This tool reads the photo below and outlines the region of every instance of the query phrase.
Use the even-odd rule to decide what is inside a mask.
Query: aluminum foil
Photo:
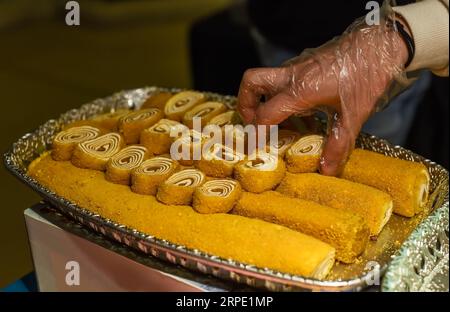
[[[356,146],[397,158],[424,163],[429,171],[431,179],[429,202],[425,210],[420,214],[412,218],[404,218],[394,214],[376,241],[370,241],[366,250],[355,263],[348,265],[337,263],[328,277],[322,281],[289,274],[238,262],[231,259],[225,259],[162,240],[109,220],[76,205],[47,189],[26,174],[28,165],[44,151],[50,148],[54,136],[68,123],[125,108],[131,109],[138,108],[148,96],[155,92],[164,91],[177,92],[181,90],[153,87],[138,89],[120,92],[104,99],[99,99],[67,112],[55,120],[50,120],[33,132],[21,137],[4,156],[5,165],[13,174],[37,192],[47,201],[83,225],[93,230],[141,252],[195,271],[254,287],[275,291],[309,290],[318,291],[338,291],[361,290],[368,286],[379,285],[380,279],[384,272],[388,272],[383,280],[383,290],[392,290],[423,289],[424,285],[443,284],[427,277],[427,272],[440,265],[440,258],[448,259],[448,173],[443,167],[399,146],[393,146],[383,140],[364,134],[359,136]],[[223,102],[230,108],[235,108],[236,97],[204,92],[209,99]],[[426,260],[414,260],[413,255]]]

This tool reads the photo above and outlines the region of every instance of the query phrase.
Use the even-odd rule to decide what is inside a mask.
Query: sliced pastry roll
[[[91,119],[94,122],[100,127],[107,129],[112,132],[114,132],[118,131],[118,126],[120,118],[130,113],[131,112],[127,109],[119,109],[119,110],[109,113],[99,115]]]
[[[301,173],[316,172],[319,167],[320,158],[324,144],[324,140],[323,136],[317,135],[309,135],[301,138],[294,143],[286,152],[285,158],[286,162],[287,170],[292,173]]]
[[[241,187],[237,181],[229,179],[218,179],[205,182],[204,184],[196,188],[193,197],[193,207],[197,212],[206,214],[211,213],[227,213],[232,209],[239,198],[241,194]]]
[[[194,118],[200,118],[201,122],[200,126],[204,126],[206,124],[214,117],[226,111],[228,109],[223,103],[209,101],[204,103],[197,105],[185,113],[183,117],[183,123],[187,126],[192,129],[193,127],[193,122]]]
[[[52,145],[52,150],[51,155],[54,160],[64,161],[72,159],[71,158],[74,150],[77,144],[86,141],[96,138],[100,133],[100,129],[89,126],[81,126],[79,127],[75,127],[59,132],[54,139]]]
[[[245,158],[245,155],[237,152],[233,149],[219,143],[217,143],[212,145],[209,149],[203,151],[202,159],[196,162],[195,161],[195,166],[204,173],[208,176],[219,178],[231,177],[233,173],[234,168],[237,163]]]
[[[277,154],[279,157],[283,158],[287,150],[298,140],[300,136],[299,133],[290,130],[282,129],[278,131],[278,139],[276,144],[269,142],[268,148],[268,152]]]
[[[171,136],[171,131],[173,136],[178,133],[182,133],[186,126],[176,121],[171,120],[167,119],[162,119],[154,125],[148,128],[141,132],[140,139],[140,143],[148,149],[152,153],[158,155],[170,152],[170,147],[176,138]]]
[[[178,93],[170,98],[167,102],[164,109],[164,113],[166,118],[178,121],[181,121],[184,114],[195,106],[206,101],[206,98],[204,94],[199,92],[193,91],[185,91]]]
[[[153,125],[157,122],[163,117],[163,113],[161,110],[154,108],[142,110],[132,112],[122,117],[119,121],[119,131],[123,136],[125,140],[126,144],[134,144],[139,143],[140,135],[143,130]]]
[[[160,111],[164,111],[164,109],[165,105],[169,99],[173,96],[172,93],[168,92],[160,91],[162,92],[152,92],[149,96],[142,104],[140,107],[140,109],[156,108],[162,110]]]
[[[194,160],[200,160],[202,152],[203,144],[212,137],[209,136],[194,130],[191,130],[174,141],[174,142],[171,146],[170,151],[171,157],[179,162],[182,166],[191,166],[194,164]]]
[[[386,192],[391,195],[393,202],[393,207],[394,213],[407,217],[411,217],[422,211],[427,204],[430,186],[430,176],[425,165],[421,163],[403,160],[387,156],[370,151],[359,149],[355,149],[343,169],[342,178],[368,185]]]
[[[109,133],[91,140],[80,143],[76,146],[71,159],[73,165],[82,168],[104,171],[110,158],[120,151],[125,145],[123,138],[118,133]]]
[[[136,145],[132,145],[124,148],[112,157],[108,162],[106,168],[106,179],[114,183],[119,184],[130,185],[131,178],[131,174],[132,170],[140,166],[143,161],[148,158],[149,154],[145,147]]]
[[[249,192],[260,193],[264,191],[272,190],[275,187],[281,182],[284,177],[286,172],[286,168],[283,160],[272,154],[262,151],[258,151],[253,154],[248,156],[248,158],[238,163],[234,169],[234,178],[239,181],[242,187]]]
[[[209,120],[208,124],[218,125],[216,126],[222,127],[226,125],[231,125],[240,124],[241,120],[238,113],[234,110],[230,110],[228,111],[220,114],[216,116]]]
[[[205,182],[205,175],[201,171],[194,169],[185,169],[174,174],[161,184],[159,185],[156,198],[161,202],[168,205],[191,205],[193,193],[195,188],[201,185]]]
[[[156,195],[158,186],[174,173],[178,170],[179,166],[178,162],[172,159],[161,156],[157,156],[159,157],[154,157],[145,161],[137,168],[132,172],[131,179],[131,188],[133,192],[146,195]]]

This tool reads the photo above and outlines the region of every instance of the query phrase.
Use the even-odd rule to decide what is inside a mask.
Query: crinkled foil
[[[357,143],[359,147],[397,158],[422,162],[427,166],[431,177],[430,200],[424,212],[412,218],[404,218],[394,214],[376,241],[370,241],[366,250],[356,263],[348,265],[337,263],[328,277],[321,281],[261,268],[208,254],[169,242],[138,231],[104,218],[72,203],[47,189],[26,174],[28,164],[50,146],[53,138],[61,129],[64,124],[124,108],[132,109],[140,106],[145,99],[154,92],[165,91],[176,92],[180,90],[154,87],[148,87],[118,93],[103,99],[99,99],[67,112],[55,120],[50,120],[33,132],[21,137],[4,156],[5,165],[13,174],[37,192],[47,201],[72,218],[91,229],[141,252],[195,271],[254,287],[277,291],[307,290],[322,291],[338,291],[361,290],[370,285],[379,285],[382,274],[387,271],[383,280],[382,289],[387,291],[402,290],[427,290],[446,285],[438,279],[446,269],[442,261],[447,262],[447,275],[448,268],[448,172],[439,165],[398,146],[393,146],[383,140],[364,134],[360,135]],[[236,102],[236,97],[205,93],[209,99],[223,102],[232,109]]]

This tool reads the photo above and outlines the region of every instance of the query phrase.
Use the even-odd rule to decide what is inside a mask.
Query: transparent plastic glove
[[[393,87],[404,86],[406,82],[404,67],[408,57],[408,50],[402,38],[390,20],[395,18],[390,8],[384,6],[380,25],[368,26],[363,17],[353,23],[342,35],[315,49],[305,50],[300,56],[289,61],[280,68],[269,68],[251,69],[245,72],[240,87],[238,98],[238,109],[245,123],[263,124],[267,125],[278,124],[285,120],[291,115],[310,115],[317,111],[324,111],[329,115],[328,136],[322,154],[320,170],[325,175],[338,175],[354,146],[356,138],[363,124],[376,109],[382,107],[392,95]],[[261,97],[265,97],[266,102],[260,103]],[[392,19],[385,18],[388,14]]]

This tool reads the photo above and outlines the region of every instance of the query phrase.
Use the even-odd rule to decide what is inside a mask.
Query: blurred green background
[[[99,97],[103,97],[120,90],[150,85],[188,87],[192,86],[187,40],[189,26],[200,17],[210,14],[227,6],[232,0],[130,0],[126,1],[80,0],[81,16],[81,26],[69,26],[65,24],[65,1],[51,0],[0,0],[0,96],[2,117],[0,125],[1,151],[6,151],[17,138],[63,112]],[[32,267],[23,217],[23,210],[39,200],[38,196],[2,169],[0,175],[2,206],[0,221],[0,288],[31,271]]]

